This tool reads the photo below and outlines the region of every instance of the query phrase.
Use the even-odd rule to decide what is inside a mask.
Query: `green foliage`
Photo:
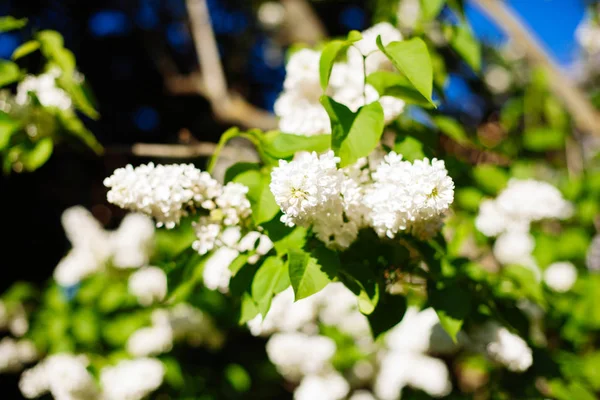
[[[323,48],[319,64],[320,82],[322,89],[326,90],[334,63],[352,44],[362,39],[361,34],[357,31],[350,31],[346,40],[334,40],[330,42]]]
[[[291,249],[288,254],[289,279],[294,289],[295,297],[296,301],[312,295],[324,288],[331,280],[330,276],[332,275],[331,267],[335,267],[335,265],[320,264],[320,259],[311,256],[311,254],[300,249]]]

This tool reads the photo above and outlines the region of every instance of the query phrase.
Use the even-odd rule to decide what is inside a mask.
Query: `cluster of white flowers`
[[[478,329],[471,335],[472,345],[483,348],[489,358],[505,366],[510,370],[516,372],[521,372],[525,371],[532,365],[533,361],[532,351],[524,340],[517,335],[512,333],[494,321],[489,321]]]
[[[332,248],[347,248],[356,238],[360,229],[370,225],[380,236],[395,237],[401,230],[422,239],[434,236],[441,229],[442,219],[454,199],[454,184],[441,160],[417,160],[413,163],[402,160],[402,156],[391,151],[378,163],[362,159],[352,166],[342,169],[337,168],[338,158],[330,151],[321,155],[314,153],[298,153],[293,161],[280,160],[278,167],[273,170],[270,188],[283,213],[282,221],[291,226],[298,225],[312,228],[319,239]]]
[[[591,19],[585,19],[577,28],[575,34],[578,43],[587,53],[592,54],[596,54],[600,52],[600,26],[595,22]]]
[[[61,73],[60,69],[54,68],[47,72],[38,76],[28,75],[18,84],[15,102],[20,105],[25,105],[29,103],[30,99],[30,93],[34,94],[42,106],[49,107],[55,107],[64,110],[72,108],[72,101],[69,95],[62,89],[56,85],[56,80],[60,77]]]
[[[27,398],[34,398],[39,397],[48,392],[56,399],[69,399],[78,400],[99,399],[100,395],[100,391],[94,379],[87,369],[88,361],[86,356],[66,354],[57,354],[46,358],[40,362],[34,367],[23,372],[19,384],[20,392]]]
[[[576,268],[571,262],[555,262],[545,269],[543,277],[544,281],[549,288],[557,292],[562,293],[569,291],[576,282],[578,273]]]
[[[128,289],[130,293],[137,297],[139,303],[144,306],[149,306],[154,303],[162,301],[165,299],[167,292],[167,277],[163,270],[157,267],[151,266],[140,268],[129,277],[128,285]]]
[[[493,249],[495,258],[502,264],[517,264],[531,269],[539,281],[541,274],[532,254],[535,246],[535,241],[529,231],[532,222],[549,219],[567,219],[573,214],[573,205],[564,198],[558,189],[548,183],[531,179],[525,180],[511,179],[506,187],[495,199],[482,201],[475,223],[478,230],[488,237],[497,237]]]
[[[106,231],[90,212],[80,206],[75,206],[64,211],[61,220],[67,237],[71,243],[72,249],[58,264],[54,272],[54,279],[62,286],[68,287],[76,284],[87,277],[103,270],[109,262],[116,268],[139,268],[147,263],[152,251],[154,236],[153,224],[149,218],[140,214],[130,214],[125,217],[117,231]]]
[[[38,356],[38,353],[33,343],[26,339],[18,340],[18,341],[10,337],[4,337],[0,342],[0,373],[9,372],[17,372],[23,369],[25,365],[37,360]]]
[[[163,365],[159,360],[151,358],[138,358],[131,360],[124,360],[113,366],[103,368],[100,372],[100,382],[103,390],[102,395],[102,400],[141,400],[160,387],[163,381],[165,373],[165,369]]]
[[[32,399],[49,393],[58,400],[141,400],[159,387],[162,383],[165,371],[162,363],[158,360],[150,358],[139,358],[131,360],[123,360],[116,365],[102,368],[100,372],[100,385],[97,384],[93,377],[87,369],[89,362],[85,356],[60,353],[48,357],[41,361],[34,367],[23,372],[20,379],[19,388],[24,397]]]
[[[122,208],[140,212],[155,218],[159,227],[164,225],[168,229],[174,228],[184,216],[188,215],[189,210],[198,207],[213,210],[216,206],[214,200],[220,194],[222,187],[207,173],[201,171],[191,164],[165,165],[156,165],[151,163],[134,168],[132,165],[116,169],[112,175],[104,180],[104,185],[110,189],[107,195],[108,201]]]
[[[13,335],[17,337],[21,337],[26,334],[29,329],[29,323],[25,309],[21,303],[15,303],[7,304],[0,299],[0,330],[8,330]]]
[[[393,120],[403,111],[405,105],[402,100],[388,96],[380,97],[375,88],[364,82],[364,62],[367,74],[381,70],[393,70],[391,63],[376,45],[376,38],[380,34],[384,44],[403,39],[401,33],[388,23],[380,23],[361,33],[364,37],[347,50],[347,61],[334,64],[329,85],[326,93],[355,112],[361,106],[377,101],[381,103],[387,123]],[[286,66],[286,78],[284,82],[284,90],[276,101],[274,109],[279,119],[279,129],[284,132],[308,136],[329,133],[331,128],[327,113],[318,100],[323,93],[319,78],[319,63],[321,52],[309,49],[303,49],[292,54]]]

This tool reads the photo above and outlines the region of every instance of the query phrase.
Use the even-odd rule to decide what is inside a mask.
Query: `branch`
[[[183,83],[185,88],[191,88],[206,97],[211,104],[214,113],[217,119],[230,123],[252,128],[259,128],[263,130],[273,129],[277,127],[277,121],[275,116],[250,104],[238,94],[228,92],[227,85],[207,7],[206,0],[186,0],[191,25],[191,29],[194,40],[201,73],[194,77],[190,76],[176,76],[167,81],[167,88],[179,88]],[[190,86],[190,81],[200,82],[200,78],[202,83],[196,83]]]
[[[105,148],[105,154],[110,155],[131,155],[139,157],[158,158],[167,158],[180,159],[204,157],[212,156],[217,145],[210,142],[198,142],[193,144],[160,144],[136,143],[130,146],[117,146]],[[240,153],[234,148],[224,147],[219,156],[228,159],[235,159]]]
[[[561,100],[574,119],[576,124],[581,130],[600,137],[600,117],[583,92],[567,77],[561,72],[558,66],[554,63],[538,41],[526,27],[525,23],[501,0],[471,0],[476,4],[502,29],[508,34],[516,45],[522,46],[529,61],[545,69],[550,85],[557,98]]]
[[[284,26],[287,36],[287,42],[295,43],[296,42],[303,42],[313,46],[317,44],[327,36],[326,30],[316,14],[306,0],[281,0],[281,3],[285,10],[285,21]]]

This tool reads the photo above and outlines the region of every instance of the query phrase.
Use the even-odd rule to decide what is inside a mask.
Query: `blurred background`
[[[234,123],[226,118],[216,118],[209,102],[194,86],[194,71],[198,70],[197,56],[184,0],[77,1],[73,0],[3,0],[0,4],[0,14],[29,18],[27,29],[0,33],[0,58],[9,59],[13,51],[35,31],[49,29],[58,30],[65,38],[65,46],[74,52],[80,69],[93,89],[101,119],[84,121],[106,149],[105,155],[99,158],[91,152],[77,153],[57,150],[48,163],[34,174],[14,174],[2,177],[0,182],[5,230],[3,267],[7,277],[2,280],[2,291],[15,279],[46,280],[68,247],[60,223],[60,213],[69,206],[82,204],[107,226],[115,226],[122,213],[107,206],[102,180],[115,168],[130,163],[138,164],[152,159],[133,154],[131,146],[136,143],[171,144],[177,143],[216,142],[221,134]],[[324,35],[341,36],[354,29],[361,30],[369,27],[382,2],[330,0],[290,0],[279,2],[228,0],[207,0],[207,4],[228,86],[256,108],[271,111],[285,76],[285,55],[291,43],[299,41],[316,42]],[[509,4],[525,21],[563,70],[575,79],[582,73],[579,63],[582,51],[576,37],[577,29],[584,20],[590,3],[583,0],[509,0]],[[471,70],[458,68],[450,76],[444,93],[452,106],[442,111],[455,115],[465,125],[477,125],[488,118],[494,110],[491,98],[470,85]],[[501,49],[508,39],[474,4],[465,1],[466,15],[478,37],[492,48]],[[410,19],[409,5],[398,17]],[[441,18],[453,18],[453,14],[443,12]],[[186,161],[176,155],[167,160]]]

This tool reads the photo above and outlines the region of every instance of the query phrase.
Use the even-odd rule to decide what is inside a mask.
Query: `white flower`
[[[129,277],[128,287],[130,293],[137,297],[139,303],[144,306],[148,306],[155,302],[159,302],[165,299],[167,292],[167,278],[163,270],[157,267],[150,266],[138,270]]]
[[[400,231],[407,231],[422,239],[433,236],[441,224],[441,220],[453,201],[454,195],[454,183],[448,175],[443,161],[435,159],[416,160],[413,164],[402,160],[402,156],[391,151],[384,159],[373,174],[374,183],[365,197],[365,202],[371,210],[370,224],[380,236],[386,236],[393,238]]]
[[[203,276],[204,284],[208,289],[217,290],[224,292],[228,291],[229,283],[231,276],[231,272],[228,268],[234,260],[238,257],[239,253],[237,250],[227,247],[221,247],[212,254],[205,263],[203,271]]]
[[[408,30],[412,31],[415,27],[418,21],[421,14],[421,8],[419,0],[401,0],[398,7],[397,14],[398,25],[402,28]]]
[[[436,397],[442,397],[447,395],[452,391],[452,387],[449,377],[449,372],[443,361],[417,353],[392,351],[384,355],[380,365],[380,369],[374,385],[375,394],[382,400],[395,400],[399,398],[402,388],[409,386],[424,391],[431,396]]]
[[[250,216],[251,212],[250,203],[246,196],[249,188],[239,183],[229,182],[223,188],[222,192],[215,198],[215,203],[223,215],[223,224],[227,226],[240,224],[242,220]]]
[[[318,96],[316,101],[310,100],[302,96],[301,92],[289,91],[284,91],[276,101],[274,105],[274,112],[279,118],[279,128],[282,132],[306,136],[330,133],[331,129],[330,121],[327,113],[325,109],[318,101]]]
[[[424,310],[420,311],[415,307],[409,307],[406,312],[401,322],[391,329],[385,336],[385,342],[388,348],[394,351],[423,353],[428,352],[439,354],[450,354],[456,351],[458,347],[440,325],[439,317],[433,308],[428,308]]]
[[[319,65],[321,52],[310,49],[302,49],[295,52],[290,56],[286,66],[286,77],[284,83],[284,88],[288,90],[296,89],[304,92],[310,95],[313,91],[316,92],[317,101],[321,93],[319,78]],[[307,89],[311,91],[307,93]]]
[[[326,369],[329,365],[330,359],[334,355],[336,348],[335,342],[330,338],[323,336],[311,336],[301,333],[293,332],[295,333],[276,333],[268,340],[266,348],[268,357],[275,365],[280,373],[290,380],[297,380],[303,376],[317,373]]]
[[[340,193],[340,174],[336,166],[340,159],[335,157],[332,150],[320,156],[315,153],[299,153],[293,161],[280,160],[278,167],[274,168],[271,174],[272,178],[270,188],[277,203],[285,214],[285,221],[291,225],[317,219],[322,215],[318,214]]]
[[[56,85],[56,79],[61,75],[61,71],[56,68],[38,76],[28,75],[18,84],[15,100],[17,104],[22,105],[28,104],[30,99],[29,94],[34,93],[42,106],[49,107],[55,107],[64,110],[70,109],[72,105],[71,97],[63,90]]]
[[[547,268],[544,272],[544,281],[548,287],[557,292],[563,293],[569,291],[577,280],[577,269],[571,262],[556,262],[547,267]]]
[[[351,388],[348,383],[338,372],[330,372],[323,375],[309,375],[304,378],[294,392],[294,400],[313,400],[317,399],[322,400],[339,400],[345,398]]]
[[[18,371],[22,368],[22,364],[20,359],[19,354],[17,343],[15,340],[9,337],[4,337],[0,342],[0,373],[9,372],[14,372]]]
[[[67,354],[55,354],[43,360],[34,367],[25,371],[22,375],[19,383],[19,387],[23,395],[28,398],[33,398],[37,397],[49,391],[55,399],[84,400],[98,399],[99,395],[98,388],[92,376],[87,370],[88,360],[83,356],[78,356]]]
[[[495,257],[499,263],[506,265],[511,264],[524,265],[530,265],[534,263],[532,255],[535,245],[535,241],[533,237],[529,232],[517,231],[509,231],[498,236],[494,244],[493,251]]]
[[[319,312],[318,316],[321,323],[328,325],[335,326],[342,332],[349,334],[356,339],[358,345],[364,344],[369,346],[372,342],[372,337],[367,317],[358,310],[357,299],[356,295],[351,291],[341,282],[334,282],[329,284],[317,294],[318,308]]]
[[[68,253],[59,263],[54,270],[53,276],[59,285],[67,287],[74,285],[86,278],[100,271],[105,266],[99,262],[98,259],[94,257],[94,254],[84,249],[75,248]]]
[[[110,189],[107,195],[108,201],[123,208],[141,212],[155,218],[159,227],[164,225],[168,229],[173,228],[177,225],[182,217],[188,215],[188,208],[199,207],[209,209],[214,206],[213,200],[220,192],[220,186],[208,173],[200,171],[191,164],[167,165],[155,165],[151,163],[134,168],[130,165],[115,170],[112,176],[104,180],[104,185]]]
[[[128,352],[133,356],[140,357],[152,356],[167,352],[171,350],[173,343],[173,333],[170,325],[158,325],[149,327],[141,328],[134,332],[128,339],[126,347]]]
[[[510,370],[516,372],[522,372],[528,369],[532,364],[533,360],[532,355],[532,351],[521,337],[517,336],[495,322],[488,322],[472,335],[475,342],[483,346],[491,359],[505,366]]]
[[[221,231],[221,224],[209,223],[207,217],[203,217],[197,222],[193,223],[193,228],[194,228],[197,240],[193,241],[192,248],[195,250],[201,255],[203,255],[214,249]]]
[[[154,225],[151,219],[146,215],[135,213],[131,213],[125,217],[116,231],[111,233],[110,237],[112,248],[112,265],[118,268],[138,268],[148,264],[154,242]]]
[[[587,252],[586,264],[589,270],[594,271],[600,271],[600,233],[594,236],[591,242]]]
[[[158,360],[151,358],[140,358],[136,359],[120,361],[117,365],[103,368],[100,372],[100,380],[103,390],[103,400],[141,400],[154,391],[162,384],[165,372],[163,364]]]
[[[375,396],[370,392],[365,390],[359,390],[355,392],[350,396],[349,400],[376,400]]]
[[[509,182],[507,187],[500,193],[496,199],[483,201],[480,206],[480,210],[475,222],[477,229],[487,236],[496,236],[503,232],[514,231],[528,232],[531,222],[547,219],[567,219],[573,214],[573,205],[564,199],[558,190],[550,184],[532,179],[520,180],[512,178]]]

